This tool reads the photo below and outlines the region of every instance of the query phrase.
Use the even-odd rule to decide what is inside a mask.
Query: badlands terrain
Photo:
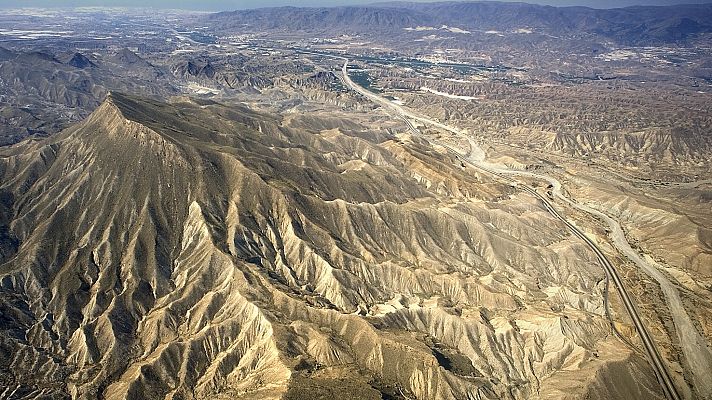
[[[333,399],[712,399],[712,23],[711,5],[613,9],[560,8],[514,3],[386,3],[366,7],[278,8],[216,13],[96,8],[0,11],[0,399]]]

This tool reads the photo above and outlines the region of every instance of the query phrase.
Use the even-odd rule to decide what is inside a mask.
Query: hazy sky
[[[0,8],[35,7],[67,7],[90,6],[117,6],[140,7],[173,8],[194,9],[214,11],[285,5],[300,6],[319,6],[365,4],[376,2],[375,0],[274,0],[18,0],[0,0]],[[554,5],[583,5],[598,8],[607,8],[641,4],[656,5],[666,5],[686,3],[708,3],[712,0],[547,0],[523,0],[524,2]]]

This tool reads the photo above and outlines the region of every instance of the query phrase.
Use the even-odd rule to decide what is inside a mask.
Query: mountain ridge
[[[611,337],[602,302],[602,277],[591,254],[532,197],[462,170],[457,161],[413,138],[396,138],[384,128],[362,128],[326,119],[317,125],[331,128],[308,130],[316,116],[277,117],[212,102],[185,100],[167,103],[112,92],[91,117],[59,134],[0,149],[0,244],[8,248],[0,268],[1,353],[0,374],[7,388],[29,388],[43,395],[114,398],[183,396],[189,398],[312,398],[326,387],[345,397],[376,398],[404,393],[429,399],[527,397],[542,390],[537,382],[557,382],[581,394],[642,393],[658,398],[655,378],[644,360]],[[610,381],[598,388],[593,373],[573,380],[565,371],[572,362]],[[30,374],[12,373],[29,360],[37,367]],[[535,324],[511,325],[536,316]],[[541,272],[533,282],[529,277],[533,268]],[[639,376],[632,387],[626,374]],[[532,224],[537,217],[548,220],[548,224]],[[522,296],[532,301],[525,308]]]
[[[668,43],[682,41],[712,32],[712,4],[701,4],[670,6],[640,6],[610,9],[598,9],[583,7],[558,7],[519,3],[497,2],[457,2],[407,3],[392,2],[358,6],[316,7],[276,7],[216,13],[208,16],[207,20],[216,25],[218,30],[224,30],[252,28],[262,30],[328,32],[339,30],[343,32],[367,34],[371,31],[391,31],[420,26],[435,26],[448,25],[467,30],[498,30],[505,31],[520,28],[536,28],[547,34],[554,35],[573,36],[585,34],[603,37],[622,44]]]

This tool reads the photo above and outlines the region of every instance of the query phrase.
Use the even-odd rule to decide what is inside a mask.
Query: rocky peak
[[[141,57],[129,49],[128,48],[124,48],[115,55],[114,59],[118,62],[129,64],[135,64],[141,62],[146,62]]]
[[[146,120],[136,111],[138,107],[136,101],[132,100],[130,96],[115,92],[109,92],[105,99],[99,107],[95,109],[85,122],[86,126],[95,128],[86,131],[94,133],[104,133],[110,135],[115,135],[134,134],[138,131],[151,133],[157,135],[154,131],[147,127],[144,120]]]
[[[95,65],[94,63],[81,53],[77,52],[77,54],[76,52],[68,63],[69,65],[82,69],[90,67],[94,67]]]

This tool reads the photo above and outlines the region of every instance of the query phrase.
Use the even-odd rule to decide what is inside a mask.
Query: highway
[[[548,199],[529,186],[519,183],[518,187],[535,196],[542,202],[549,213],[564,223],[574,235],[584,241],[588,246],[596,255],[604,270],[609,277],[613,282],[624,305],[640,337],[648,357],[665,394],[668,399],[680,399],[674,384],[653,340],[639,315],[636,307],[626,290],[621,279],[614,266],[597,245],[580,230],[559,213],[553,206]],[[480,166],[479,168],[498,176],[507,180],[511,179],[494,170],[489,170]]]
[[[424,136],[410,120],[414,120],[429,125],[460,135],[465,135],[462,131],[433,120],[419,116],[388,100],[354,83],[348,75],[348,60],[342,58],[345,62],[342,68],[343,79],[348,87],[389,110],[395,112],[397,116],[405,121],[409,129],[415,134],[452,151],[457,155],[459,160],[473,167],[511,183],[515,183],[520,188],[534,196],[540,201],[551,215],[563,222],[574,235],[584,241],[597,257],[609,279],[613,282],[626,310],[629,315],[640,338],[647,356],[666,397],[671,400],[677,400],[681,398],[670,375],[668,370],[633,301],[626,290],[620,277],[615,267],[595,243],[573,224],[557,211],[549,200],[531,187],[509,176],[524,176],[535,179],[547,181],[552,187],[552,192],[556,199],[561,199],[570,206],[600,218],[602,213],[598,212],[571,200],[563,194],[561,184],[555,178],[524,171],[511,170],[485,162],[485,153],[468,137],[471,144],[471,153],[465,156],[445,143],[440,143]],[[616,247],[626,256],[631,257],[622,245],[615,240]],[[609,228],[612,221],[620,230],[620,225],[608,217]]]

